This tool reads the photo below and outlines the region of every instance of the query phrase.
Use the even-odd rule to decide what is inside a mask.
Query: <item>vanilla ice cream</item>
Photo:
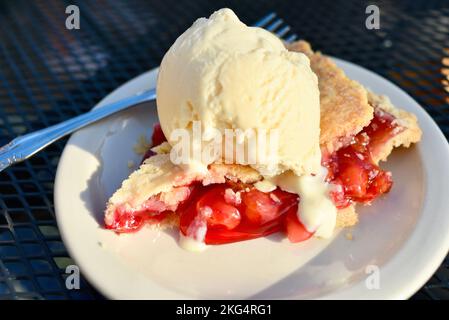
[[[311,71],[309,59],[301,53],[289,52],[275,35],[261,28],[249,27],[242,23],[231,9],[223,9],[214,13],[208,18],[200,18],[176,40],[164,57],[160,68],[157,86],[157,108],[162,129],[171,144],[175,143],[171,135],[175,129],[192,129],[194,121],[200,121],[205,136],[215,128],[222,132],[226,129],[251,129],[278,130],[279,136],[276,156],[270,165],[257,163],[250,165],[267,177],[278,175],[287,170],[292,170],[297,176],[319,172],[321,157],[319,146],[319,134],[320,112],[318,82],[316,75]]]

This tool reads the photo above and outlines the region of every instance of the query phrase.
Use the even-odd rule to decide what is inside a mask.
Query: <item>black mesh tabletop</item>
[[[411,95],[428,111],[447,137],[449,133],[449,1],[427,0],[405,1],[298,1],[249,0],[245,1],[167,0],[161,1],[139,0],[94,0],[76,1],[38,0],[5,0],[0,2],[0,145],[4,145],[18,135],[51,125],[87,111],[111,91],[128,80],[158,65],[164,53],[178,36],[198,17],[205,16],[222,7],[231,7],[243,21],[250,24],[273,10],[287,22],[300,37],[309,40],[315,48],[328,54],[356,63],[376,72],[397,84]],[[101,295],[81,277],[81,289],[69,291],[66,286],[66,266],[74,263],[67,253],[56,225],[53,198],[54,179],[59,158],[67,139],[63,139],[23,163],[15,165],[0,173],[0,299],[103,299]],[[449,299],[449,261],[448,257],[431,279],[413,298],[418,299]],[[365,27],[366,7],[374,3],[380,8],[380,30],[369,30]],[[80,12],[80,29],[68,30],[65,25],[67,15],[65,11],[69,4],[78,5]]]

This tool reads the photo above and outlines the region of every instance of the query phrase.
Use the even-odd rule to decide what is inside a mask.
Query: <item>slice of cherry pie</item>
[[[291,242],[304,241],[313,235],[298,218],[298,206],[302,197],[273,186],[267,188],[264,184],[264,178],[252,167],[233,164],[210,164],[205,171],[191,170],[187,167],[174,165],[170,160],[170,147],[158,125],[153,132],[153,147],[138,170],[129,177],[109,200],[105,213],[105,227],[119,233],[135,231],[147,224],[155,224],[160,227],[170,226],[179,228],[182,238],[206,244],[221,244],[257,238],[283,231]],[[320,143],[322,155],[322,164],[327,170],[326,180],[330,186],[330,197],[338,210],[336,225],[340,227],[352,226],[357,223],[356,204],[368,204],[381,195],[388,192],[392,186],[392,174],[379,168],[379,161],[385,161],[394,147],[408,147],[421,139],[421,132],[415,116],[392,105],[388,98],[370,92],[357,82],[348,78],[332,60],[318,53],[314,53],[307,42],[299,41],[288,46],[289,50],[302,52],[309,57],[312,69],[318,77],[321,103]]]

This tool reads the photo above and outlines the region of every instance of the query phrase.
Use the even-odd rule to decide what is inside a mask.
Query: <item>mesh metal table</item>
[[[391,80],[407,91],[427,110],[448,136],[449,124],[449,3],[443,0],[405,1],[379,1],[374,3],[381,9],[380,30],[366,30],[365,25],[365,8],[374,1],[275,1],[177,1],[173,0],[157,1],[140,0],[122,1],[103,0],[65,1],[48,0],[36,1],[16,0],[0,2],[0,146],[15,136],[53,124],[86,111],[108,93],[126,81],[158,65],[164,53],[179,34],[183,31],[199,16],[207,16],[214,10],[226,6],[234,9],[244,22],[250,23],[269,12],[275,11],[288,22],[299,35],[313,43],[315,48],[328,54],[352,61],[376,72]],[[57,163],[66,140],[62,140],[24,163],[13,166],[0,174],[0,299],[93,299],[103,297],[83,279],[80,290],[67,290],[65,284],[65,267],[73,263],[62,242],[56,225],[53,202],[53,185]],[[414,298],[422,299],[449,299],[449,258]],[[81,20],[80,30],[66,30],[65,25],[65,8],[71,4],[79,5]]]

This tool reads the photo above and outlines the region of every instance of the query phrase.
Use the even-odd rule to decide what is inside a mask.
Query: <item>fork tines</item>
[[[285,42],[292,42],[298,38],[297,34],[289,32],[291,30],[290,26],[284,23],[283,19],[277,17],[276,13],[273,12],[268,14],[253,24],[253,26],[260,27],[265,29],[275,34]]]

